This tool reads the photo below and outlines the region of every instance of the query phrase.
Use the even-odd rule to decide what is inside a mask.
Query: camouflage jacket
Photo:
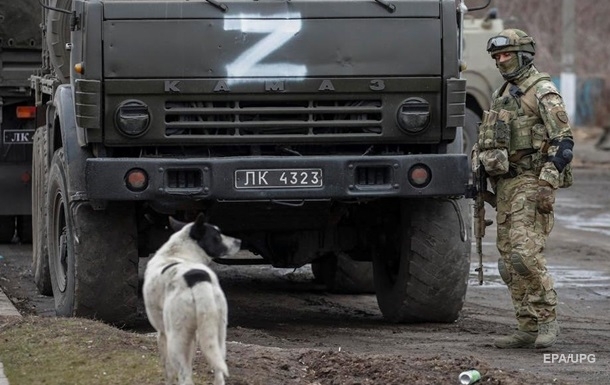
[[[561,182],[561,178],[560,174],[552,162],[548,160],[554,155],[558,148],[555,144],[565,138],[572,138],[573,136],[564,102],[557,88],[551,80],[543,79],[534,84],[529,91],[520,97],[521,106],[525,115],[538,117],[544,126],[546,132],[544,133],[546,144],[542,150],[544,158],[539,176],[540,180],[548,182],[554,188],[558,188]],[[510,92],[510,85],[503,85],[492,94],[492,105],[496,104],[497,99],[511,97]],[[517,81],[516,85],[520,87],[526,84],[531,77],[539,77],[541,73],[533,66],[522,78]]]

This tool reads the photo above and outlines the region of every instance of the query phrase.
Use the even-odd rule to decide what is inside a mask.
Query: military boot
[[[539,332],[538,330],[538,335],[535,341],[535,348],[546,348],[550,347],[556,343],[557,337],[559,334],[559,326],[556,320],[550,322],[538,324]]]
[[[538,333],[534,332],[521,331],[519,330],[508,336],[500,337],[494,340],[494,345],[498,348],[502,349],[513,348],[533,348],[537,338]]]

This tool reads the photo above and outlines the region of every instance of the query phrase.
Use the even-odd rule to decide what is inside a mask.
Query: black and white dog
[[[193,223],[183,224],[155,254],[147,265],[144,277],[143,293],[147,316],[151,324],[158,332],[158,347],[164,367],[167,384],[173,384],[177,377],[180,385],[192,385],[192,364],[197,342],[208,363],[214,371],[214,385],[223,385],[228,372],[226,361],[226,333],[228,310],[227,302],[216,275],[207,265],[215,258],[230,256],[238,252],[241,244],[240,240],[223,235],[217,227],[207,223],[205,218],[201,213]]]

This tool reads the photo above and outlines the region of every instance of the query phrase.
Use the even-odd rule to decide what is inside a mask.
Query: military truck
[[[38,226],[34,239],[34,265],[38,289],[54,296],[57,315],[95,317],[111,323],[131,323],[138,312],[138,259],[149,256],[168,236],[168,216],[187,221],[202,211],[226,233],[241,238],[252,259],[216,261],[222,263],[263,263],[278,267],[299,267],[314,262],[318,274],[332,278],[344,261],[373,261],[375,291],[382,315],[391,322],[455,321],[463,305],[469,272],[471,242],[468,203],[464,198],[470,170],[462,144],[466,83],[460,76],[460,10],[454,0],[255,1],[219,0],[200,1],[46,0],[43,23],[45,62],[32,81],[40,116],[46,121],[35,133],[33,167],[35,190],[32,209]]]
[[[0,2],[0,129],[1,133],[0,150],[0,243],[11,243],[16,233],[21,242],[30,242],[32,237],[31,196],[31,167],[32,139],[36,128],[34,98],[31,94],[28,78],[34,70],[40,67],[41,59],[41,36],[39,28],[40,9],[36,0],[28,0],[17,2]]]
[[[477,136],[477,128],[484,111],[489,109],[493,91],[500,87],[504,81],[498,70],[486,50],[486,46],[488,39],[500,33],[504,28],[504,21],[498,17],[496,8],[489,11],[485,17],[473,17],[469,14],[464,19],[463,29],[464,33],[464,46],[463,59],[466,65],[466,69],[463,73],[463,77],[467,80],[466,108],[464,130],[464,146],[466,151],[470,151]]]

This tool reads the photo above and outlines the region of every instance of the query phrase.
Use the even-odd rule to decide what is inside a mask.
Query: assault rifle
[[[476,242],[476,249],[479,259],[479,266],[474,270],[478,272],[479,285],[483,285],[483,263],[482,240],[485,235],[485,228],[493,223],[493,220],[485,220],[485,202],[488,202],[492,207],[496,208],[496,198],[494,194],[487,190],[487,181],[488,175],[483,166],[478,159],[478,146],[475,145],[472,155],[473,183],[470,187],[469,196],[475,200],[474,207],[474,230]]]

